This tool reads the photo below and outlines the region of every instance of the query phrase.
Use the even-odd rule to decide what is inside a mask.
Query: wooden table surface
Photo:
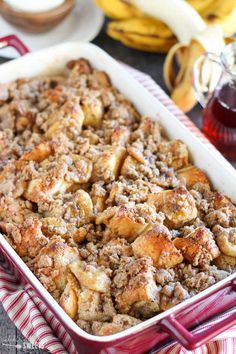
[[[93,42],[102,48],[115,58],[128,64],[150,75],[162,88],[166,90],[163,80],[162,74],[162,70],[164,59],[164,55],[158,54],[140,52],[132,49],[127,48],[115,41],[111,39],[105,34],[105,25],[101,32]],[[11,321],[10,321],[1,304],[0,305],[0,354],[21,354],[25,353],[36,354],[41,354],[46,353],[45,351],[33,349],[30,345],[22,336]],[[198,105],[193,111],[189,113],[189,116],[200,128],[201,124],[201,109]],[[1,59],[0,62],[4,62]]]

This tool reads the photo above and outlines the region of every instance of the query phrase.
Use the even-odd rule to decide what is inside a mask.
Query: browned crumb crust
[[[18,254],[22,257],[46,288],[55,298],[70,317],[84,330],[96,335],[109,335],[126,329],[189,298],[235,271],[236,265],[236,208],[229,198],[213,190],[205,173],[189,162],[188,147],[180,140],[166,140],[158,123],[148,117],[141,117],[132,104],[114,87],[106,73],[93,68],[85,58],[70,61],[61,76],[24,79],[0,86],[0,230]]]

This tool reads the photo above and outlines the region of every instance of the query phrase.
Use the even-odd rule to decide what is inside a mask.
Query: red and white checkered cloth
[[[31,288],[23,289],[12,273],[8,269],[6,264],[0,262],[0,300],[4,307],[10,318],[21,332],[33,345],[46,350],[54,354],[78,354],[75,348],[72,340],[64,328],[36,295]],[[157,98],[192,132],[203,142],[209,146],[220,159],[222,157],[219,153],[209,142],[194,124],[173,103],[160,87],[147,75],[129,67],[125,67],[151,94]],[[236,325],[223,333],[207,344],[193,351],[188,351],[178,344],[172,344],[157,352],[160,354],[220,354],[236,354]],[[198,331],[204,330],[210,324],[199,327]],[[223,316],[229,315],[229,312]]]

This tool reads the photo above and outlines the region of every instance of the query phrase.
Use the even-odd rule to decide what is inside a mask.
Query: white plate
[[[32,52],[44,48],[49,47],[62,42],[71,41],[76,41],[85,42],[93,40],[99,32],[103,24],[104,18],[103,14],[96,6],[92,0],[76,0],[76,4],[71,14],[61,23],[50,31],[45,33],[37,34],[31,34],[24,32],[10,24],[1,17],[0,18],[0,37],[11,34],[16,34]],[[10,48],[0,50],[0,55],[4,57],[16,58],[18,55],[14,49]]]

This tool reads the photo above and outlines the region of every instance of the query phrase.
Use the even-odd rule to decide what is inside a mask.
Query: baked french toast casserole
[[[9,84],[0,84],[0,231],[49,292],[59,303],[68,315],[84,330],[95,335],[109,335],[123,330],[172,307],[198,293],[234,272],[236,267],[236,207],[228,197],[215,190],[205,173],[191,163],[188,148],[181,140],[168,140],[160,125],[150,117],[142,117],[135,108],[112,84],[106,73],[92,68],[87,60],[82,58],[69,62],[60,76],[45,76],[17,80]]]

